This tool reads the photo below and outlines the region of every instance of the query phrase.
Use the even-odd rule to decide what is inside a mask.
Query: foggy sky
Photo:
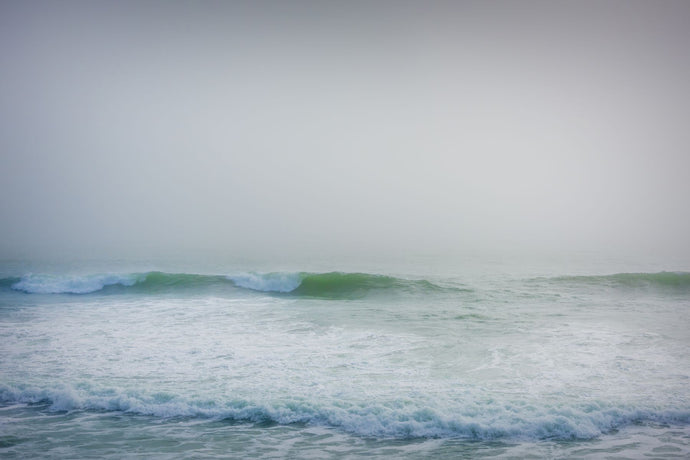
[[[216,252],[226,255],[280,252],[415,252],[518,247],[690,253],[690,88],[690,1],[407,2],[349,2],[3,1],[0,5],[0,257],[34,257],[54,253],[99,257]]]

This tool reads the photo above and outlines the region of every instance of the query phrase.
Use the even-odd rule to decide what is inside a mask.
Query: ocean
[[[498,257],[487,258],[412,259],[401,262],[254,263],[234,262],[208,264],[107,262],[33,263],[6,260],[0,267],[0,458],[686,458],[690,457],[690,276],[687,266],[579,259],[563,259],[538,262]]]

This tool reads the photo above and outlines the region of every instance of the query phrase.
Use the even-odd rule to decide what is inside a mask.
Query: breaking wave
[[[81,276],[28,274],[18,278],[5,278],[0,281],[0,286],[8,286],[14,290],[32,294],[86,294],[104,291],[111,293],[125,292],[148,293],[157,293],[169,290],[193,290],[219,288],[239,288],[255,291],[304,297],[342,299],[353,299],[367,296],[376,292],[395,292],[408,293],[414,291],[440,291],[452,288],[441,287],[426,280],[412,280],[375,274],[334,272],[326,273],[268,273],[264,274],[250,273],[227,276],[223,275],[177,274],[158,272],[115,274],[98,274]]]
[[[124,275],[111,274],[79,276],[41,275],[28,274],[23,276],[17,281],[11,284],[12,289],[28,293],[39,294],[58,294],[62,293],[81,294],[85,294],[95,292],[101,290],[107,286],[118,285],[129,287],[141,281],[140,277],[134,274]]]
[[[21,389],[0,385],[0,402],[7,404],[28,404],[41,405],[51,411],[95,410],[127,413],[165,418],[176,417],[211,418],[242,422],[289,424],[299,423],[335,427],[356,435],[406,439],[413,438],[464,438],[480,440],[493,439],[549,439],[564,440],[591,439],[631,424],[648,423],[660,423],[681,425],[690,423],[690,411],[677,409],[618,407],[605,403],[585,403],[575,406],[519,406],[511,404],[464,402],[465,407],[425,407],[409,401],[373,401],[348,404],[327,399],[320,401],[301,398],[269,401],[254,401],[242,399],[208,400],[196,401],[180,395],[164,393],[142,393],[110,389],[98,391],[63,386],[50,389],[25,388]]]

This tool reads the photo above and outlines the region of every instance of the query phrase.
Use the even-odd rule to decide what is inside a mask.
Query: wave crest
[[[517,411],[515,406],[494,401],[490,404],[468,401],[454,408],[428,407],[420,404],[391,401],[346,404],[331,400],[308,400],[303,398],[266,401],[240,399],[196,400],[179,395],[164,393],[77,388],[65,385],[48,389],[28,388],[22,389],[0,385],[0,402],[12,404],[29,404],[42,405],[51,411],[90,410],[120,412],[164,418],[185,417],[223,419],[240,422],[270,422],[285,425],[295,423],[302,423],[334,427],[356,435],[405,439],[414,438],[527,439],[543,440],[548,439],[565,440],[590,439],[631,424],[650,422],[683,425],[690,423],[690,412],[682,409],[619,407],[604,403],[557,407],[546,405],[541,407],[525,406]]]
[[[125,292],[134,292],[144,294],[175,290],[190,291],[202,289],[227,288],[236,288],[275,294],[302,297],[330,299],[354,299],[371,295],[377,292],[400,293],[441,291],[449,289],[440,287],[426,280],[411,280],[376,274],[332,272],[328,273],[250,273],[226,276],[222,275],[178,274],[159,272],[148,273],[76,275],[41,275],[29,274],[18,278],[5,278],[0,285],[31,294],[88,294],[106,290],[110,293]]]
[[[131,274],[120,275],[114,274],[99,274],[83,276],[33,275],[32,273],[21,277],[19,281],[11,284],[12,289],[28,293],[37,294],[57,294],[61,293],[80,294],[86,294],[102,290],[105,286],[120,285],[128,287],[132,286],[141,280],[141,275]]]
[[[303,275],[299,273],[274,273],[262,274],[251,273],[242,275],[230,276],[228,277],[236,286],[257,291],[286,293],[294,291],[302,282]]]

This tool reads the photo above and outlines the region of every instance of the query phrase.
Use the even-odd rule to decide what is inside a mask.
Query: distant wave
[[[456,286],[442,286],[424,279],[409,279],[377,274],[337,272],[319,273],[297,272],[247,273],[232,275],[215,275],[180,273],[168,273],[156,271],[141,273],[73,275],[27,274],[20,277],[0,278],[0,289],[10,289],[30,294],[87,294],[101,292],[112,294],[123,293],[153,294],[172,291],[192,291],[220,289],[240,289],[288,296],[330,299],[355,299],[378,294],[405,294],[414,293],[469,292],[473,290]],[[658,272],[654,273],[622,273],[606,275],[591,275],[563,276],[551,278],[536,278],[531,281],[565,284],[626,288],[649,288],[690,290],[690,272]]]
[[[620,273],[608,275],[572,276],[567,276],[552,278],[553,281],[560,282],[576,283],[596,285],[604,285],[626,287],[644,287],[677,288],[690,289],[690,272],[663,272],[649,273]]]
[[[444,288],[425,280],[411,280],[375,274],[334,272],[326,273],[268,273],[264,274],[250,273],[229,276],[223,275],[179,274],[156,272],[149,273],[74,275],[54,275],[28,274],[18,278],[5,278],[0,280],[0,286],[31,294],[88,294],[106,290],[111,293],[123,292],[152,293],[174,290],[210,289],[219,287],[238,288],[269,293],[306,297],[333,299],[354,299],[364,297],[376,292],[422,292],[441,291],[454,288]]]
[[[341,401],[302,398],[259,402],[244,399],[194,400],[182,395],[103,389],[98,391],[62,386],[47,389],[13,387],[0,384],[0,404],[34,404],[46,406],[52,411],[90,410],[120,412],[165,418],[176,417],[190,417],[220,419],[242,422],[290,424],[301,423],[335,427],[356,435],[407,439],[422,438],[510,439],[557,440],[591,439],[628,425],[648,422],[681,425],[690,424],[690,411],[682,409],[620,407],[602,402],[560,406],[549,405],[517,407],[493,401],[489,404],[470,400],[455,407],[427,407],[411,401],[372,401],[346,404]]]

